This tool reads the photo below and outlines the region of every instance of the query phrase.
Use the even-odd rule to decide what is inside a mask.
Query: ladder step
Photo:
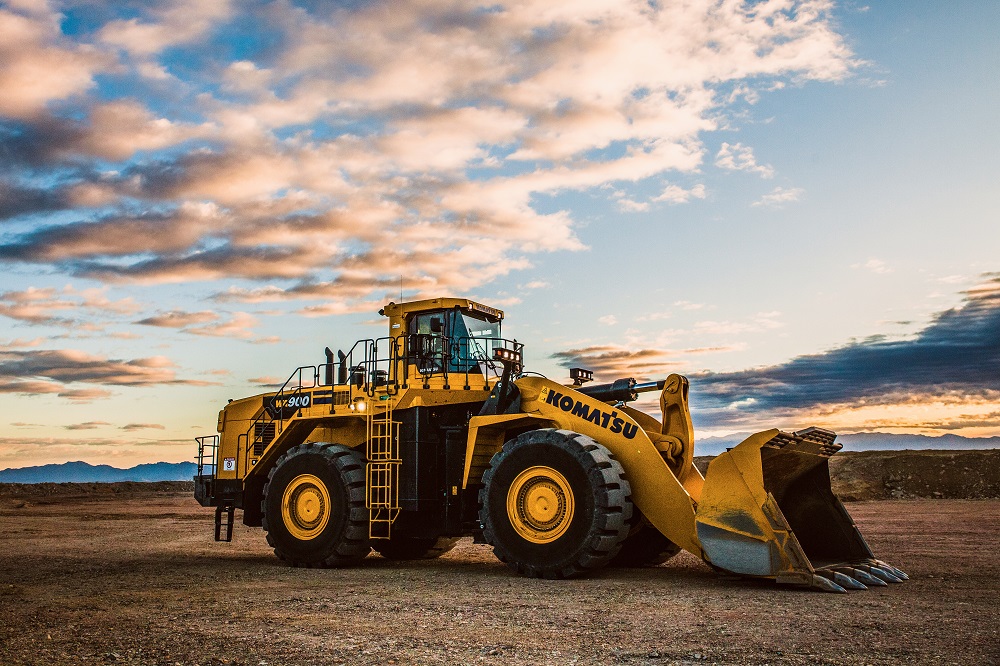
[[[391,526],[400,511],[397,509],[373,509],[371,513],[371,518],[369,522],[369,537],[375,539],[388,539],[391,535]]]
[[[399,452],[399,438],[400,424],[393,420],[392,403],[388,402],[382,412],[369,411],[367,421],[366,507],[369,511],[369,537],[375,539],[390,539],[392,525],[400,512],[398,495],[399,471],[401,464]]]
[[[231,542],[233,533],[235,505],[231,502],[225,502],[224,504],[216,507],[215,520],[215,541]],[[226,516],[225,522],[223,522],[223,516],[224,512]],[[223,537],[223,528],[225,528],[225,533]]]

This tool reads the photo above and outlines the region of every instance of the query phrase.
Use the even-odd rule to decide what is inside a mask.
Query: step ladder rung
[[[215,520],[215,541],[220,541],[231,542],[233,534],[235,506],[233,502],[228,501],[216,507]],[[225,521],[222,519],[225,514]]]
[[[399,453],[399,435],[400,423],[393,421],[392,402],[386,401],[382,410],[371,409],[367,416],[366,504],[369,511],[369,537],[375,539],[390,539],[392,525],[400,511],[398,495],[399,471],[401,464]]]

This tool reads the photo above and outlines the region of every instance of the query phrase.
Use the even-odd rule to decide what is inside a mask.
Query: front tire
[[[296,566],[317,567],[334,567],[355,564],[371,551],[368,530],[368,512],[366,508],[364,462],[358,453],[344,446],[324,443],[305,443],[291,449],[279,458],[269,474],[262,503],[262,524],[268,542],[278,557]]]
[[[515,571],[531,577],[552,578],[570,578],[601,568],[611,560],[628,534],[633,509],[630,487],[620,464],[605,447],[589,437],[567,430],[542,429],[525,433],[506,443],[494,457],[483,477],[484,488],[480,492],[480,520],[485,540],[493,546],[495,555]]]

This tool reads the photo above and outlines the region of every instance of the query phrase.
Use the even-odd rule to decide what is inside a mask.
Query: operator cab
[[[507,364],[520,368],[523,344],[501,337],[502,311],[466,299],[440,298],[398,304],[391,302],[378,312],[389,319],[389,336],[357,341],[348,352],[338,351],[336,357],[328,346],[325,351],[326,361],[316,372],[318,383],[325,374],[325,385],[351,385],[372,395],[374,390],[384,387],[406,389],[414,380],[425,388],[430,388],[430,377],[435,377],[436,388],[449,389],[450,379],[464,377],[463,388],[471,389],[470,378],[476,376],[476,384],[489,392],[491,379],[499,379],[502,365]],[[301,386],[302,378],[294,376],[288,381],[296,380]]]
[[[410,362],[417,365],[422,374],[446,371],[482,373],[481,363],[492,359],[492,351],[501,338],[500,318],[492,318],[482,313],[465,311],[458,307],[447,310],[443,309],[417,313],[410,317],[407,330]]]
[[[390,303],[379,312],[389,318],[390,336],[408,368],[407,375],[415,374],[424,378],[424,383],[432,375],[445,375],[445,384],[449,375],[465,375],[467,384],[469,375],[489,376],[496,374],[495,349],[519,347],[516,342],[504,340],[501,336],[502,311],[466,299],[440,298],[398,304]]]

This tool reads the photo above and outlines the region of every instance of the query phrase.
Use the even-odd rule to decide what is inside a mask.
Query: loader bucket
[[[797,584],[837,592],[903,580],[906,576],[902,572],[876,559],[842,503],[831,491],[828,459],[841,448],[833,433],[815,427],[791,434],[773,430],[755,434],[711,462],[696,513],[696,528],[706,561],[716,568],[742,575],[772,578],[781,583]]]

